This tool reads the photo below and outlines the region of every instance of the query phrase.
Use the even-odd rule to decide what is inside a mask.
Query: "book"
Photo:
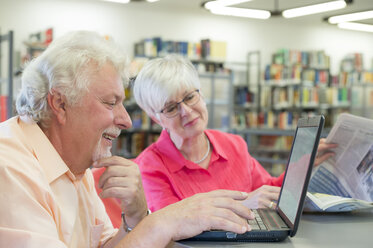
[[[309,194],[307,196],[304,209],[307,211],[318,211],[341,212],[363,209],[373,206],[373,120],[345,113],[339,115],[337,120],[326,139],[326,143],[337,143],[338,147],[334,149],[335,155],[327,160],[323,163],[315,168],[312,174],[308,189]]]

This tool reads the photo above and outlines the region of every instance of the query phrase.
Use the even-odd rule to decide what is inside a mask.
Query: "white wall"
[[[131,56],[133,52],[133,44],[143,38],[159,36],[165,39],[193,41],[198,41],[203,38],[226,41],[228,45],[227,61],[245,61],[247,52],[253,50],[261,50],[262,58],[262,67],[270,62],[271,54],[280,48],[284,48],[304,50],[324,50],[331,58],[332,74],[338,73],[340,60],[348,53],[357,52],[363,53],[365,69],[370,69],[372,65],[373,51],[373,34],[361,32],[341,30],[334,26],[325,23],[309,24],[303,24],[299,21],[291,21],[280,18],[275,18],[267,20],[254,20],[230,17],[215,16],[202,9],[198,10],[191,10],[183,8],[175,8],[166,10],[157,8],[154,4],[135,3],[126,5],[89,0],[0,0],[0,28],[2,33],[12,29],[15,33],[15,49],[25,51],[25,47],[22,43],[30,34],[53,26],[55,38],[70,30],[84,29],[95,30],[104,35],[111,35]]]

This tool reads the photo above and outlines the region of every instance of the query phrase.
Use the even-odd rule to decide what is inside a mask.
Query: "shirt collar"
[[[163,158],[168,167],[172,173],[174,173],[180,170],[184,167],[191,169],[201,169],[201,167],[190,161],[184,158],[184,157],[174,144],[171,139],[168,132],[165,130],[163,130],[156,144],[158,151],[164,155]],[[211,144],[212,149],[212,160],[217,159],[220,157],[227,160],[226,154],[223,148],[219,144],[214,136],[210,130],[205,130],[205,133],[209,139]]]
[[[75,179],[74,175],[72,174],[67,166],[53,146],[47,137],[38,125],[27,117],[22,116],[18,118],[18,122],[20,126],[23,131],[28,143],[31,147],[34,155],[39,162],[45,172],[48,182],[51,183],[62,175],[66,173],[71,179]]]
[[[205,133],[210,141],[211,145],[213,146],[213,150],[215,151],[218,156],[224,158],[226,161],[228,157],[229,156],[227,156],[224,148],[219,140],[217,135],[214,135],[214,131],[212,130],[206,130]]]

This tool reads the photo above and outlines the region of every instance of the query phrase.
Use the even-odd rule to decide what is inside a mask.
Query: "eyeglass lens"
[[[184,97],[184,98],[181,102],[177,103],[171,104],[167,106],[163,109],[163,112],[166,116],[171,117],[175,116],[179,111],[178,105],[184,102],[186,105],[191,106],[197,103],[199,99],[199,94],[197,90],[196,90]]]

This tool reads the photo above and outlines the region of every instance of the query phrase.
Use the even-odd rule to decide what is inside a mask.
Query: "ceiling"
[[[272,11],[276,10],[276,5],[279,6],[277,10],[281,10],[298,7],[322,3],[332,1],[332,0],[323,1],[321,0],[252,0],[252,1],[242,4],[233,7],[243,7],[256,9],[260,9]],[[351,4],[348,4],[346,8],[338,10],[323,13],[300,17],[289,19],[289,21],[299,21],[312,23],[317,22],[322,22],[325,17],[356,12],[369,10],[373,10],[373,0],[353,0]],[[201,5],[206,1],[203,0],[161,0],[153,4],[163,8],[181,8],[185,10],[193,11],[201,11],[201,9],[209,13],[207,10],[202,9]],[[362,23],[373,24],[373,19],[363,21],[359,21]],[[281,17],[270,17],[273,18],[283,18]],[[133,4],[137,4],[135,1]]]

